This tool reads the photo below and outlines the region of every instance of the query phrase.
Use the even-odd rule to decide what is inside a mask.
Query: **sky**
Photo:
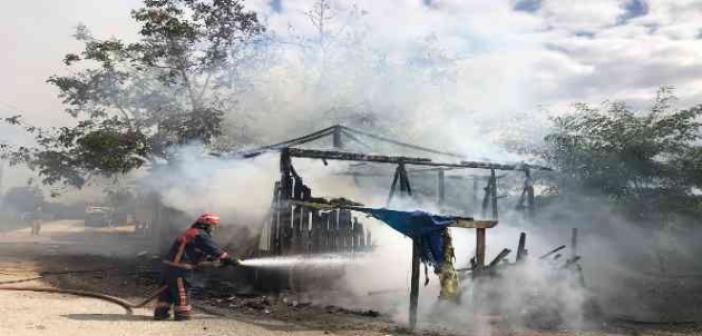
[[[366,12],[374,26],[375,39],[402,53],[409,41],[435,34],[444,47],[466,63],[466,68],[488,82],[503,69],[515,72],[512,90],[520,91],[525,103],[533,107],[580,101],[597,102],[608,99],[644,100],[650,98],[657,85],[674,85],[683,102],[702,101],[702,9],[702,1],[684,0],[603,0],[577,1],[547,0],[488,1],[474,0],[412,0],[378,1],[361,0],[357,1],[331,1],[332,6],[347,8],[352,4]],[[134,37],[137,29],[129,17],[129,10],[139,5],[140,0],[61,0],[14,1],[4,4],[0,16],[0,113],[22,112],[35,123],[51,123],[64,118],[55,90],[45,83],[49,75],[67,71],[61,62],[63,55],[80,47],[70,36],[78,23],[84,23],[99,37]],[[284,33],[290,25],[305,26],[307,18],[304,14],[315,1],[267,0],[248,0],[247,7],[256,10],[272,30]]]
[[[534,139],[543,139],[543,127],[551,116],[569,111],[576,102],[598,104],[606,100],[623,100],[635,106],[647,106],[659,86],[675,86],[680,108],[702,103],[702,0],[600,0],[578,1],[554,0],[403,0],[384,1],[364,0],[327,0],[334,17],[328,27],[330,33],[340,36],[351,31],[362,37],[358,49],[348,48],[337,56],[338,71],[329,76],[336,82],[323,88],[310,84],[309,65],[294,54],[259,74],[259,90],[241,100],[240,105],[259,120],[238,118],[258,123],[265,142],[278,141],[305,131],[329,126],[334,120],[318,121],[328,115],[322,113],[305,115],[307,111],[365,107],[388,115],[413,121],[402,125],[403,140],[464,153],[475,159],[511,160],[516,158],[498,155],[497,139],[512,131],[519,137],[531,132]],[[118,37],[129,41],[137,37],[138,26],[131,20],[130,10],[139,6],[141,0],[36,0],[4,2],[0,15],[0,116],[23,114],[27,122],[41,126],[71,123],[55,90],[45,82],[50,75],[71,73],[61,61],[66,53],[79,51],[81,46],[72,37],[75,27],[82,22],[99,38]],[[257,12],[270,33],[283,41],[292,41],[299,36],[314,36],[315,32],[307,14],[317,0],[246,0],[246,7]],[[0,141],[21,138],[20,131],[2,128]],[[380,70],[363,62],[377,59],[380,54],[387,65]],[[299,124],[309,124],[308,128],[300,130]]]

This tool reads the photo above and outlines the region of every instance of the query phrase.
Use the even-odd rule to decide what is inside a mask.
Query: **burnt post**
[[[412,240],[411,280],[409,316],[409,326],[412,331],[416,327],[417,319],[418,299],[419,293],[420,271],[420,254],[421,248],[419,238],[415,236]],[[400,187],[400,195],[404,197],[412,195],[411,187],[408,175],[404,163],[400,163],[397,168],[393,184],[393,188],[398,182]],[[389,205],[390,198],[388,202]]]
[[[390,192],[386,204],[389,206],[391,202],[394,197],[394,194],[398,184],[399,184],[400,192],[401,197],[411,196],[412,194],[411,187],[407,171],[406,172],[405,164],[401,162],[396,169],[390,189]]]
[[[526,233],[522,232],[521,231],[520,235],[517,252],[516,261],[518,262],[522,260],[526,257],[527,253],[526,246]]]
[[[415,329],[417,322],[418,296],[419,294],[420,262],[420,258],[419,255],[421,247],[419,246],[419,242],[417,238],[413,238],[413,243],[412,253],[411,276],[410,300],[409,315],[409,326],[411,330]]]
[[[533,182],[530,169],[527,167],[525,170],[525,174],[526,178],[525,183],[525,188],[527,195],[527,203],[528,213],[529,219],[533,219],[535,215],[535,200]]]
[[[494,169],[491,169],[490,182],[491,180],[491,189],[490,198],[491,202],[492,214],[493,219],[497,220],[498,218],[497,192],[497,181],[496,174]]]
[[[491,178],[488,178],[488,181],[485,187],[483,188],[484,192],[482,203],[481,212],[481,217],[485,218],[486,216],[487,218],[487,211],[490,204],[490,198],[492,185],[492,181]]]
[[[443,168],[438,169],[438,181],[437,190],[438,198],[437,202],[440,207],[444,205],[445,199],[445,172]]]

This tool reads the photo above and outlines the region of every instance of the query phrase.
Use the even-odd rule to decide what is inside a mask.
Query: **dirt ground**
[[[156,322],[151,320],[151,308],[137,309],[130,316],[121,307],[101,300],[58,294],[0,290],[0,334],[7,335],[258,335],[409,335],[404,326],[377,312],[348,310],[341,307],[311,305],[292,296],[266,296],[251,294],[231,294],[203,295],[194,301],[197,312],[193,320],[185,322],[164,321]],[[17,285],[29,287],[47,287],[88,290],[109,294],[137,302],[157,289],[157,270],[158,261],[141,252],[149,243],[135,236],[128,228],[85,230],[79,221],[61,221],[44,225],[40,237],[30,237],[28,229],[0,233],[0,282],[32,277],[42,274],[43,278]],[[518,330],[496,324],[490,326],[489,330],[446,331],[439,328],[418,331],[418,335],[477,335],[484,336],[617,335],[702,335],[702,325],[647,325],[605,321],[587,330]],[[65,274],[66,270],[87,270],[91,272]]]

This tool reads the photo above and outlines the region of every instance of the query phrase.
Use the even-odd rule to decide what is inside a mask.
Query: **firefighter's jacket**
[[[206,225],[196,223],[175,240],[166,256],[164,262],[169,265],[186,269],[192,269],[199,263],[207,259],[214,258],[221,260],[230,257],[227,253],[220,249],[216,242],[213,239]]]

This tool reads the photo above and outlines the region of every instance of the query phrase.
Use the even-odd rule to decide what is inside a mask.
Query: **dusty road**
[[[185,322],[164,321],[158,322],[151,320],[151,308],[138,309],[128,316],[120,306],[99,300],[65,295],[43,293],[6,291],[0,290],[0,335],[63,335],[67,336],[124,335],[146,336],[153,335],[253,335],[319,335],[360,336],[407,335],[407,329],[384,314],[372,316],[333,306],[303,305],[292,307],[290,302],[258,296],[253,298],[228,296],[195,302],[201,307],[206,306],[209,313],[199,310],[193,320]],[[40,237],[32,237],[24,230],[0,233],[0,282],[46,275],[42,279],[20,284],[29,287],[47,287],[88,290],[118,296],[137,303],[159,286],[148,271],[148,262],[133,256],[142,249],[138,239],[127,232],[92,230],[85,231],[79,223],[57,222],[46,226]],[[638,336],[702,336],[702,324],[670,325],[629,324],[603,322],[586,330],[532,330],[501,325],[494,325],[473,330],[469,324],[465,328],[448,330],[441,324],[427,326],[415,336],[461,335],[490,336],[601,336],[607,335]],[[69,274],[61,272],[77,269],[87,270],[104,269],[104,271]]]
[[[186,335],[190,336],[205,335],[240,335],[265,336],[294,335],[334,335],[335,333],[322,330],[301,330],[296,326],[274,321],[246,321],[231,317],[214,316],[199,312],[193,320],[185,322],[164,321],[156,322],[150,319],[150,311],[145,309],[137,309],[133,315],[126,315],[123,309],[118,306],[97,300],[61,295],[25,292],[0,292],[0,334],[17,336],[32,335],[69,335],[73,336],[118,335],[137,335],[141,336],[160,335]],[[367,335],[367,333],[344,332],[348,335]]]
[[[151,316],[151,305],[143,309],[135,309],[133,315],[127,315],[121,306],[100,300],[60,294],[0,290],[0,335],[77,335],[136,335],[140,336],[159,335],[267,335],[275,336],[286,335],[374,335],[399,334],[384,331],[385,323],[370,328],[364,318],[337,313],[325,314],[314,311],[307,314],[317,316],[316,320],[294,317],[287,320],[271,317],[261,311],[243,310],[209,308],[218,313],[209,314],[197,309],[193,320],[184,322],[166,321],[152,321]],[[155,285],[151,279],[120,273],[125,270],[134,270],[134,260],[124,257],[125,253],[132,256],[142,249],[138,242],[130,233],[112,229],[92,229],[86,231],[79,221],[58,221],[44,225],[41,236],[30,236],[27,228],[0,233],[0,282],[35,277],[46,272],[60,272],[72,269],[91,269],[110,268],[106,272],[75,274],[61,274],[19,284],[23,287],[49,287],[87,290],[114,295],[136,302],[143,298],[142,294],[153,292]]]

